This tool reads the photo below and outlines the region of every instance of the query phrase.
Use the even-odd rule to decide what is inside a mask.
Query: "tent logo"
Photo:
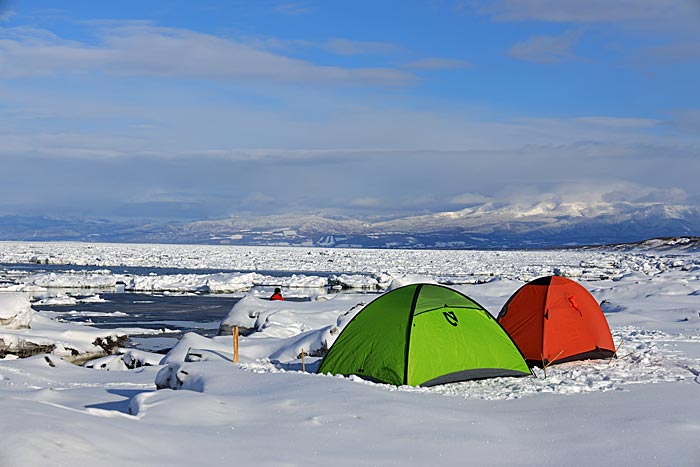
[[[443,312],[443,315],[450,325],[454,326],[454,327],[458,326],[458,319],[454,311],[450,311],[448,312]]]

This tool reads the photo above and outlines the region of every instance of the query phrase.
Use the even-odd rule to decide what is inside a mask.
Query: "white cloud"
[[[275,198],[261,192],[252,192],[245,196],[242,201],[240,205],[247,207],[259,207],[262,205],[270,205],[275,203]]]
[[[492,200],[488,197],[484,196],[480,194],[472,193],[464,193],[453,197],[449,200],[449,204],[467,206],[487,203]]]
[[[639,21],[650,22],[667,22],[684,23],[690,19],[697,18],[700,11],[700,6],[693,0],[588,0],[584,1],[570,0],[497,0],[482,8],[482,12],[493,15],[495,19],[506,21],[529,21],[533,20],[542,21],[579,23],[604,22],[618,22],[622,21],[635,22]]]
[[[441,70],[460,69],[469,68],[473,65],[469,62],[464,60],[460,60],[443,58],[427,58],[407,63],[403,66],[406,68],[421,70]]]
[[[296,2],[286,2],[278,4],[274,7],[274,11],[281,14],[291,16],[295,16],[307,14],[312,12],[315,10],[312,3],[309,1],[298,1]]]
[[[671,121],[668,124],[675,129],[686,132],[691,132],[696,134],[700,134],[700,109],[684,109],[673,112]]]
[[[357,85],[404,85],[414,81],[416,77],[405,71],[388,68],[352,68],[333,66],[323,66],[273,53],[235,40],[181,29],[161,28],[140,24],[127,23],[122,26],[104,25],[103,41],[96,46],[63,40],[46,31],[10,28],[0,31],[0,77],[13,79],[41,75],[94,71],[126,76],[144,76],[222,80],[239,79],[253,81],[262,80],[276,82]]]
[[[351,206],[357,207],[368,208],[375,208],[381,206],[381,202],[378,198],[372,197],[362,197],[360,198],[355,198],[350,202]]]
[[[9,10],[5,10],[7,11],[0,11],[0,22],[6,22],[16,15],[15,11]]]
[[[318,49],[338,55],[350,56],[355,55],[383,55],[394,54],[401,51],[401,47],[389,42],[352,40],[344,38],[334,38],[323,41],[314,41],[302,39],[283,39],[276,37],[263,36],[265,37],[259,37],[247,38],[244,43],[254,48],[275,50],[308,49]]]
[[[373,158],[388,159],[401,166],[399,154],[459,153],[506,151],[516,154],[522,148],[567,148],[575,154],[583,153],[587,157],[626,157],[625,148],[652,147],[676,147],[671,152],[700,144],[697,130],[698,116],[693,112],[675,113],[669,122],[633,116],[586,115],[572,118],[551,118],[485,119],[478,111],[454,113],[392,107],[372,102],[361,103],[326,94],[314,97],[304,93],[295,95],[296,103],[285,97],[287,109],[262,109],[252,106],[195,105],[176,100],[140,102],[143,96],[134,94],[129,101],[97,93],[56,95],[51,92],[24,94],[0,86],[0,98],[6,105],[0,112],[4,124],[0,154],[4,157],[23,154],[60,154],[64,157],[81,154],[88,158],[91,152],[112,157],[136,154],[151,154],[171,158],[202,157],[245,162],[266,162],[285,161],[289,163],[333,162],[346,157],[370,165]],[[149,94],[149,86],[141,91]]]
[[[699,39],[689,42],[677,42],[660,46],[652,47],[646,49],[638,56],[631,59],[631,62],[639,66],[644,67],[651,63],[673,64],[682,63],[697,63],[700,59],[700,43]]]
[[[376,54],[387,54],[396,52],[399,48],[393,44],[385,42],[359,41],[337,38],[335,39],[331,39],[324,43],[317,45],[320,47],[339,55],[349,55]]]
[[[695,151],[672,146],[614,145],[609,143],[551,146],[533,146],[487,151],[478,150],[449,152],[431,151],[331,151],[324,155],[322,150],[311,151],[316,159],[287,161],[278,153],[279,159],[238,160],[207,156],[167,158],[132,154],[117,158],[92,158],[58,157],[47,154],[16,158],[3,165],[7,184],[0,187],[0,196],[9,199],[33,198],[48,209],[59,203],[74,208],[87,199],[94,205],[119,204],[125,199],[148,200],[147,194],[157,190],[165,200],[171,192],[196,194],[198,202],[209,205],[208,210],[229,212],[237,207],[252,209],[264,213],[293,207],[301,211],[336,207],[346,213],[378,209],[416,213],[426,210],[447,210],[488,202],[522,202],[547,201],[555,194],[562,201],[593,203],[602,201],[684,201],[685,193],[698,196],[696,175],[700,170],[700,159]],[[465,182],[470,191],[464,194]]]
[[[683,205],[693,203],[688,192],[680,188],[660,188],[625,180],[584,180],[564,183],[554,183],[548,186],[543,191],[543,185],[524,184],[516,187],[509,187],[500,191],[494,195],[494,201],[509,204],[534,204],[542,202],[569,203],[577,203],[587,207],[601,204],[618,203],[662,203]]]
[[[540,0],[494,0],[481,7],[480,11],[498,21],[535,21],[572,24],[584,26],[588,29],[614,31],[610,38],[621,33],[637,39],[627,43],[627,56],[625,63],[645,70],[650,75],[649,66],[696,62],[700,56],[700,3],[696,0],[588,0],[584,1]],[[550,63],[574,57],[570,52],[571,46],[564,37],[548,36],[538,36],[515,46],[510,52],[512,56],[539,63]],[[646,45],[655,43],[663,45]]]
[[[508,52],[510,56],[521,60],[544,64],[549,64],[569,60],[576,60],[579,58],[571,51],[580,38],[581,32],[572,30],[558,36],[545,35],[533,36],[523,42],[514,45]]]
[[[602,116],[597,116],[593,117],[579,117],[574,120],[586,124],[604,127],[625,129],[624,128],[636,129],[653,128],[658,126],[662,122],[656,119],[642,118],[625,118]]]

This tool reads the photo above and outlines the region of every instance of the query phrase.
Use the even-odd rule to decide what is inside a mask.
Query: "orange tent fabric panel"
[[[524,287],[514,294],[506,305],[508,313],[497,319],[519,348],[526,360],[533,358],[539,360],[542,349],[544,326],[544,318],[543,313],[532,313],[527,310],[544,309],[547,295],[547,286],[532,285]]]
[[[611,357],[614,352],[614,345],[607,321],[595,298],[581,285],[569,279],[557,276],[548,276],[531,282],[522,287],[511,297],[501,311],[498,320],[514,341],[530,364],[544,364],[581,359]]]
[[[560,277],[553,277],[548,289],[546,308],[549,312],[548,317],[545,321],[544,355],[547,361],[564,360],[570,357],[600,349],[614,351],[614,346],[607,322],[603,313],[597,302],[587,290],[580,285],[570,280]]]

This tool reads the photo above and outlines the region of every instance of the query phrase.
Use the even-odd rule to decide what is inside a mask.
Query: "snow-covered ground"
[[[556,269],[570,277],[582,278],[613,277],[642,269],[647,272],[675,267],[677,261],[671,250],[657,256],[653,251],[627,252],[612,250],[548,250],[514,251],[436,250],[330,249],[319,248],[189,245],[125,244],[92,244],[65,242],[42,243],[0,242],[0,263],[23,263],[32,262],[53,264],[105,266],[104,273],[111,266],[149,267],[254,271],[287,271],[305,273],[313,272],[404,275],[418,274],[462,282],[469,282],[495,276],[523,279],[539,276]]]
[[[36,292],[65,288],[92,289],[113,289],[121,286],[128,290],[156,292],[163,291],[225,293],[247,291],[256,286],[280,286],[290,288],[317,288],[329,286],[370,290],[385,290],[394,279],[414,274],[430,277],[443,284],[469,284],[485,282],[494,278],[505,278],[526,281],[545,275],[558,274],[579,280],[616,279],[632,273],[653,274],[672,269],[687,269],[700,264],[696,254],[681,254],[682,250],[656,254],[652,251],[586,250],[481,251],[461,250],[382,250],[186,245],[89,244],[68,242],[44,243],[0,242],[0,263],[64,264],[60,271],[31,272],[16,270],[6,271],[0,279],[0,290]],[[117,267],[149,267],[199,270],[206,269],[243,272],[210,273],[132,274],[112,272]],[[103,269],[84,270],[79,266],[99,266]],[[268,271],[289,272],[285,274],[268,275]]]
[[[89,363],[90,368],[74,366],[55,355],[0,360],[0,411],[5,429],[0,441],[0,465],[46,465],[226,465],[700,465],[700,254],[675,251],[439,251],[335,250],[276,248],[0,243],[0,263],[43,261],[76,265],[183,267],[235,270],[290,271],[289,275],[269,276],[280,283],[301,272],[329,272],[357,284],[372,278],[380,290],[420,280],[449,284],[482,304],[495,316],[510,295],[528,280],[555,272],[578,280],[601,302],[619,349],[619,359],[558,364],[527,378],[499,378],[426,388],[396,387],[370,383],[357,379],[315,374],[318,350],[331,344],[341,329],[373,296],[361,293],[327,294],[320,290],[304,302],[270,302],[251,295],[238,302],[222,321],[225,334],[213,338],[187,333],[166,356],[131,349]],[[2,284],[8,303],[0,315],[7,322],[16,317],[15,329],[0,328],[3,333],[30,332],[20,324],[27,303],[15,297],[35,294],[32,288],[48,290],[54,287],[19,274]],[[231,363],[233,341],[227,326],[236,324],[247,330],[240,340],[240,364]],[[151,276],[153,284],[172,283],[172,277]],[[66,302],[75,297],[63,291],[52,299]],[[50,322],[51,316],[35,313],[30,325],[39,317]]]

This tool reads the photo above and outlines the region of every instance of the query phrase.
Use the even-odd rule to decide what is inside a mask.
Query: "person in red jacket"
[[[284,301],[284,298],[281,293],[281,289],[278,287],[279,288],[275,288],[273,295],[270,298],[270,300],[277,301],[275,300]]]

